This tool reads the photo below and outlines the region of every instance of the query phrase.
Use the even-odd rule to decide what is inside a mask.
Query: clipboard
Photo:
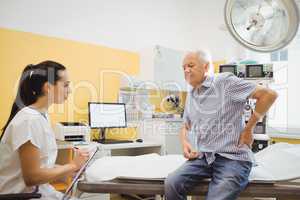
[[[72,190],[75,184],[78,180],[87,167],[90,162],[97,152],[98,152],[99,148],[97,146],[96,149],[85,163],[79,170],[76,174],[71,183],[66,190],[62,198],[62,200],[68,200],[70,197],[70,193]]]

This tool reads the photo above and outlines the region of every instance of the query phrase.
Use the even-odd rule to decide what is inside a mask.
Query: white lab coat
[[[51,127],[47,113],[41,113],[29,107],[25,107],[16,114],[9,124],[0,143],[0,193],[10,193],[31,192],[36,188],[32,187],[26,187],[22,174],[18,151],[21,145],[29,141],[40,150],[41,167],[46,168],[51,168],[54,166],[57,155],[57,147],[55,139],[55,136]],[[51,185],[47,183],[39,186],[39,191],[42,195],[42,200],[56,200],[62,198],[62,194],[54,189]]]

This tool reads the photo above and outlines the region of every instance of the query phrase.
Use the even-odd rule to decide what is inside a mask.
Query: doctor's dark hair
[[[43,87],[46,82],[51,83],[49,84],[55,85],[60,78],[58,72],[66,69],[63,65],[53,61],[45,61],[35,65],[30,64],[26,66],[22,73],[19,83],[17,94],[14,103],[13,103],[10,115],[5,125],[2,129],[2,133],[0,139],[1,140],[5,131],[7,127],[10,122],[14,117],[21,109],[34,103],[38,100],[39,97],[43,96]]]

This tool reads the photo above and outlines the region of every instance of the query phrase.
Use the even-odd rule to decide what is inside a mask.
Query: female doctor
[[[70,175],[79,170],[88,158],[89,152],[82,150],[78,150],[72,162],[68,164],[57,166],[55,164],[57,153],[57,148],[54,134],[49,122],[47,111],[48,107],[54,104],[60,104],[65,101],[70,93],[68,75],[65,67],[58,63],[51,61],[47,61],[34,65],[28,65],[24,70],[21,77],[16,98],[13,104],[9,118],[2,130],[0,156],[0,193],[9,193],[32,192],[38,188],[39,191],[42,195],[42,199],[52,200],[61,199],[63,194],[54,189],[49,183],[57,179]]]

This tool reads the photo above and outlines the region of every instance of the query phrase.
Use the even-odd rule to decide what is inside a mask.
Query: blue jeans
[[[205,200],[235,200],[243,189],[247,186],[248,182],[248,177],[252,166],[252,162],[232,160],[221,156],[217,154],[215,161],[211,164],[209,166],[204,156],[200,158],[193,160],[186,161],[181,167],[169,175],[165,181],[165,192],[166,200],[186,200],[186,194],[195,186],[202,180],[206,178],[211,178],[209,185],[208,192]]]

